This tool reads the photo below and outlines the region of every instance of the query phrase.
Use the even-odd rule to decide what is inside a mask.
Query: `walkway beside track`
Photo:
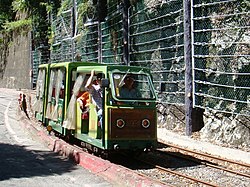
[[[234,149],[220,146],[207,142],[198,140],[195,140],[187,136],[180,135],[167,130],[162,128],[158,128],[157,137],[158,135],[158,140],[161,141],[171,144],[177,145],[188,149],[210,154],[216,156],[218,156],[222,158],[226,158],[231,160],[238,161],[245,163],[250,164],[250,152],[246,152],[238,149]]]

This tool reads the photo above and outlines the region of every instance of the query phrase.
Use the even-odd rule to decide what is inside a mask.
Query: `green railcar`
[[[54,131],[64,136],[68,136],[80,140],[82,145],[94,151],[104,151],[106,152],[120,150],[128,150],[132,151],[143,150],[156,149],[157,139],[156,95],[153,86],[150,70],[146,68],[127,66],[108,64],[104,64],[76,62],[51,64],[48,69],[48,75],[46,81],[46,101],[43,105],[44,117],[48,127]],[[92,95],[86,87],[86,85],[94,69],[94,81],[97,75],[102,74],[101,84],[102,112],[101,119],[98,118],[97,107]],[[130,80],[133,82],[133,88],[134,92],[127,91],[123,88],[125,83]],[[85,102],[83,107],[79,99],[86,93],[88,93],[88,97]]]

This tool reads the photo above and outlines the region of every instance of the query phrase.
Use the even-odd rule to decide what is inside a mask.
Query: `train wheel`
[[[106,158],[107,160],[109,156],[108,152],[104,152],[104,150],[101,154],[101,158],[106,160]]]
[[[54,134],[56,137],[60,137],[60,133],[56,132],[54,132]]]

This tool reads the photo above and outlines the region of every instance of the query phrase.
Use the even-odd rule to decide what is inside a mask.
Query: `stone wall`
[[[229,115],[221,113],[212,112],[212,111],[205,110],[203,117],[204,126],[198,133],[201,140],[209,142],[216,144],[234,148],[240,148],[250,152],[250,118],[248,117],[237,115]],[[180,106],[169,105],[167,106],[158,106],[158,118],[157,125],[158,123],[158,128],[162,128],[167,129],[173,132],[185,135],[185,127],[186,129],[185,120],[185,111],[184,107]]]
[[[227,115],[218,114],[206,111],[204,115],[204,119],[205,125],[201,131],[201,139],[219,144],[224,144],[234,148],[243,148],[249,151],[250,149],[250,121],[249,117],[241,116],[237,115],[233,116],[232,115],[226,116]]]
[[[2,41],[5,41],[0,44],[1,45],[0,66],[0,87],[4,88],[23,89],[30,89],[31,87],[31,81],[30,72],[31,68],[30,47],[30,42],[31,40],[30,33],[24,33],[20,34],[17,35],[13,34],[11,35],[13,36],[7,36],[1,35]]]

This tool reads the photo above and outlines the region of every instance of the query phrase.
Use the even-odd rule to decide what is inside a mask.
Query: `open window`
[[[119,72],[115,73],[112,73],[111,79],[113,84],[113,89],[112,87],[114,98],[115,98],[119,100],[151,100],[155,99],[155,97],[152,85],[150,78],[150,76],[146,74],[129,73],[123,72]]]

